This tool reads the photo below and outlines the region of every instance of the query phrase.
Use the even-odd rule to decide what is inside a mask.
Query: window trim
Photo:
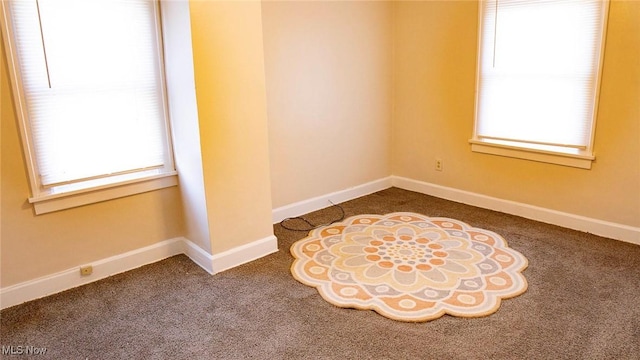
[[[28,199],[29,203],[33,204],[36,215],[67,209],[100,202],[142,193],[161,189],[178,185],[177,171],[173,172],[115,183],[56,194],[52,194]]]
[[[1,0],[0,9],[0,26],[2,30],[8,69],[13,95],[14,107],[19,126],[25,164],[27,168],[31,193],[28,202],[34,205],[34,214],[38,215],[142,193],[161,189],[178,185],[178,174],[176,168],[171,127],[164,58],[165,47],[163,39],[162,16],[160,5],[160,1],[154,0],[155,25],[157,37],[156,39],[160,64],[160,75],[165,127],[166,131],[164,140],[167,147],[167,163],[162,173],[149,175],[143,171],[125,180],[118,180],[118,176],[102,178],[106,183],[96,186],[86,186],[90,181],[78,183],[76,187],[69,190],[57,192],[44,188],[38,180],[38,169],[36,156],[32,147],[33,141],[30,130],[30,121],[28,115],[22,78],[19,68],[18,52],[13,45],[12,37],[14,37],[13,26],[8,2]]]
[[[585,169],[591,169],[592,162],[595,160],[595,152],[590,155],[571,154],[527,148],[502,144],[490,143],[486,141],[470,139],[471,151],[474,152],[507,157],[529,160],[540,162],[560,165]]]
[[[543,150],[512,144],[499,144],[479,136],[477,132],[478,128],[479,86],[480,82],[483,26],[483,7],[486,0],[479,0],[478,5],[478,28],[476,62],[476,70],[474,114],[474,122],[472,138],[468,140],[471,146],[471,151],[479,153],[508,157],[586,169],[591,169],[592,163],[596,159],[594,148],[596,127],[598,114],[602,75],[604,66],[604,57],[607,34],[610,0],[601,0],[603,15],[600,51],[595,82],[595,92],[593,100],[593,111],[589,143],[585,149],[576,154],[561,151]]]

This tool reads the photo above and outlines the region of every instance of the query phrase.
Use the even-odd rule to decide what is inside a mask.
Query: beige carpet
[[[527,256],[529,265],[523,273],[529,285],[527,291],[515,298],[504,300],[496,313],[478,319],[444,315],[435,321],[417,322],[393,321],[372,311],[339,308],[325,301],[315,288],[300,283],[291,276],[290,268],[294,259],[289,250],[292,244],[307,236],[308,232],[290,231],[278,224],[273,226],[280,250],[268,256],[212,276],[183,255],[178,256],[41,299],[0,311],[0,346],[33,346],[48,349],[46,354],[33,359],[209,359],[376,360],[385,359],[422,360],[426,359],[561,360],[637,360],[640,353],[640,246],[613,240],[395,188],[385,190],[340,204],[347,217],[363,214],[385,214],[395,212],[413,212],[435,217],[455,218],[472,226],[496,232],[508,241],[509,247]],[[341,215],[335,207],[303,215],[312,224],[326,223]],[[27,356],[13,357],[6,355],[7,359],[27,359]]]
[[[490,315],[499,309],[501,300],[522,294],[527,288],[527,282],[521,273],[527,266],[527,258],[509,247],[501,236],[491,231],[471,227],[463,222],[447,218],[430,218],[417,213],[400,212],[384,215],[359,215],[340,222],[313,230],[310,235],[291,246],[291,252],[295,259],[290,270],[298,281],[316,288],[325,300],[339,307],[373,310],[388,318],[404,321],[426,321],[438,318],[445,314],[463,317],[478,317]]]

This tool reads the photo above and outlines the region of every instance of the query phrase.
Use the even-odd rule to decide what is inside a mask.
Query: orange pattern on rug
[[[429,321],[446,314],[463,317],[479,317],[489,315],[497,311],[502,299],[514,297],[526,291],[527,283],[521,272],[528,266],[527,258],[509,247],[501,236],[491,231],[471,227],[465,223],[447,218],[431,218],[419,214],[402,212],[383,215],[359,215],[334,224],[313,230],[307,237],[294,243],[290,250],[295,259],[290,270],[296,279],[306,285],[316,287],[325,300],[339,307],[373,310],[384,316],[401,321]]]

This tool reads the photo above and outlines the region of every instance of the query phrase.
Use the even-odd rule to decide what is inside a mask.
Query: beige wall
[[[257,1],[195,1],[190,3],[195,78],[199,117],[204,181],[211,239],[211,248],[213,254],[274,235],[271,220],[271,203],[269,169],[267,120],[261,12],[261,3]]]
[[[596,160],[591,170],[573,168],[471,152],[468,142],[473,128],[478,5],[471,1],[398,2],[394,4],[394,104],[392,152],[392,171],[394,175],[593,218],[633,226],[640,226],[640,95],[640,1],[615,1],[611,2],[607,42],[595,141]],[[434,168],[435,158],[442,158],[445,171],[437,172]]]
[[[191,2],[192,37],[199,119],[200,144],[206,203],[206,209],[201,205],[209,227],[209,239],[199,245],[214,255],[229,249],[272,236],[267,120],[261,11],[261,2]],[[1,278],[0,287],[5,287],[143,247],[188,233],[185,227],[179,189],[175,187],[34,217],[32,207],[25,201],[29,195],[28,178],[24,164],[3,47],[1,58],[2,145],[1,160]]]
[[[477,30],[477,3],[469,1],[388,2],[231,2],[193,1],[190,6],[204,183],[211,250],[214,254],[272,235],[271,208],[277,207],[350,187],[393,174],[427,182],[633,226],[640,226],[640,59],[640,1],[612,1],[595,146],[598,159],[590,171],[470,152],[468,140],[472,133]],[[185,234],[180,195],[176,187],[43,215],[36,217],[26,201],[29,191],[3,49],[0,55],[1,154],[0,159],[0,288],[143,247]],[[444,172],[435,172],[433,164],[436,156],[444,161]]]
[[[175,187],[62,211],[36,216],[27,201],[30,194],[28,177],[23,158],[10,84],[4,46],[0,52],[1,155],[1,220],[0,248],[1,266],[0,287],[5,287],[126,252],[182,235],[183,227],[179,193]]]
[[[263,2],[263,19],[269,124],[269,146],[271,166],[272,192],[274,208],[352,187],[390,175],[391,68],[391,4],[386,2],[357,1],[321,2],[306,1],[278,2]]]
[[[193,64],[193,55],[189,3],[181,1],[161,1],[161,5],[163,34],[165,74],[175,162],[179,177],[179,188],[182,201],[185,225],[185,237],[207,252],[211,254],[211,246],[208,213],[206,207],[206,201],[198,115]]]

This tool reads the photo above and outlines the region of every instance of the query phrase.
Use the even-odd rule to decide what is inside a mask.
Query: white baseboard
[[[210,254],[192,242],[182,237],[168,240],[152,245],[91,263],[93,270],[92,276],[80,276],[80,266],[53,274],[0,289],[0,310],[28,301],[33,300],[92,282],[180,254],[184,254],[210,274],[214,274],[260,258],[277,251],[277,238],[272,235],[265,238],[214,255]],[[502,212],[585,232],[640,245],[640,228],[581,216],[502,199],[396,176],[391,176],[355,187],[281,207],[273,210],[273,221],[276,223],[287,217],[298,216],[330,206],[328,200],[339,203],[386,189],[392,186],[488,209]]]
[[[53,294],[89,283],[120,273],[174,256],[183,252],[183,238],[175,238],[94,262],[90,264],[93,268],[92,274],[87,276],[80,276],[80,266],[0,289],[0,310],[5,308]]]
[[[215,274],[213,263],[213,256],[203,249],[188,239],[183,239],[183,253],[191,259],[195,263],[206,271],[210,274]]]
[[[16,305],[60,292],[99,280],[180,254],[184,254],[210,274],[214,274],[262,257],[277,251],[277,237],[271,236],[229,250],[215,255],[211,255],[189,240],[182,237],[172,239],[87,264],[93,266],[93,273],[88,276],[80,276],[80,269],[83,265],[35,279],[0,289],[0,310]]]
[[[475,193],[406,178],[396,176],[392,176],[392,185],[396,187],[466,204],[519,216],[530,219],[563,227],[640,245],[640,228],[586,217],[512,201],[497,198]]]
[[[381,179],[343,190],[301,201],[274,209],[272,213],[273,223],[278,223],[286,218],[298,216],[305,214],[331,206],[330,201],[336,204],[347,201],[392,187],[392,177],[387,177]]]
[[[272,235],[265,238],[213,255],[212,258],[213,272],[217,273],[243,264],[257,259],[278,251],[277,240],[275,236]]]

